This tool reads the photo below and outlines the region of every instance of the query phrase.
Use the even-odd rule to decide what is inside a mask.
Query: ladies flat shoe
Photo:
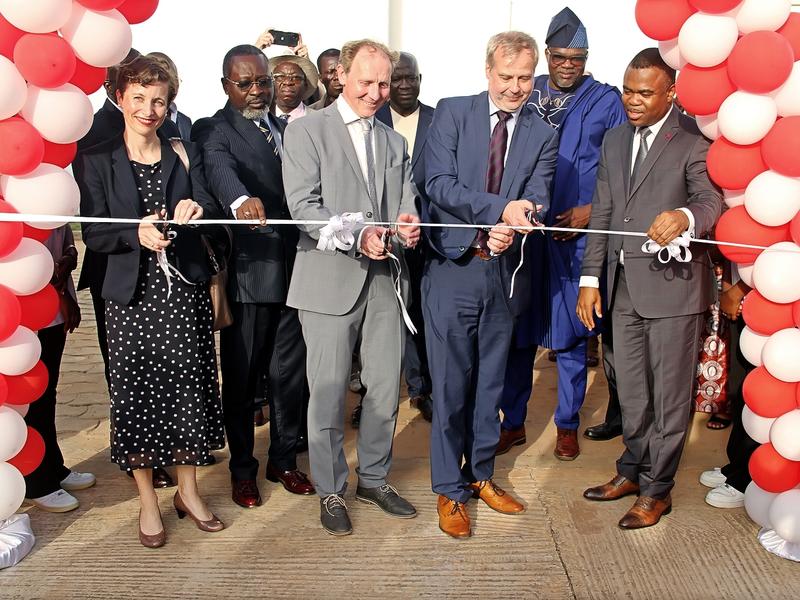
[[[178,492],[176,492],[173,501],[174,506],[179,519],[182,519],[188,515],[194,522],[199,529],[206,532],[217,532],[223,530],[225,527],[224,523],[221,521],[211,512],[212,518],[206,521],[201,520],[191,513]]]

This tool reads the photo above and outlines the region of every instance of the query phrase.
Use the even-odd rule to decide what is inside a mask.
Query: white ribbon
[[[661,246],[649,238],[644,243],[641,248],[644,253],[649,254],[656,254],[659,261],[663,264],[668,264],[673,258],[676,262],[683,263],[691,262],[692,254],[689,248],[690,244],[694,241],[691,237],[688,232],[685,232],[665,246]]]
[[[155,252],[156,254],[157,264],[164,274],[167,282],[167,299],[170,299],[172,288],[172,279],[174,275],[178,276],[186,284],[194,286],[196,284],[186,279],[179,270],[168,261],[166,254],[166,249],[162,249]]]
[[[355,242],[353,231],[356,226],[364,223],[364,217],[362,212],[355,213],[345,213],[332,216],[327,224],[319,230],[319,239],[317,245],[317,250],[328,251],[333,251],[337,250],[348,251],[352,248]]]
[[[402,272],[401,263],[398,257],[387,251],[387,256],[391,259],[397,270],[397,275],[393,279],[393,287],[398,300],[402,316],[406,326],[412,335],[416,335],[418,331],[410,317],[402,297],[401,280],[401,276]]]

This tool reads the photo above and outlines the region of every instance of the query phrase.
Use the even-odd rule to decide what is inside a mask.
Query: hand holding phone
[[[269,32],[273,37],[272,44],[285,46],[293,48],[299,44],[300,37],[299,33],[282,31],[280,30],[270,29]]]

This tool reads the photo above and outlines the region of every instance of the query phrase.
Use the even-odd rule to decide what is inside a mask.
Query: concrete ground
[[[536,390],[527,424],[528,443],[497,459],[496,480],[523,500],[528,510],[520,516],[504,516],[472,501],[469,506],[475,535],[469,540],[450,540],[437,527],[436,498],[430,490],[428,454],[430,426],[402,399],[397,429],[391,482],[419,508],[417,519],[397,521],[354,499],[355,479],[347,496],[355,531],[353,535],[336,539],[320,529],[317,497],[297,497],[262,478],[259,482],[265,505],[249,511],[231,503],[226,451],[218,452],[219,465],[199,470],[200,485],[212,508],[228,527],[217,535],[200,532],[188,519],[179,522],[171,505],[173,490],[158,491],[169,542],[159,550],[144,549],[137,540],[137,501],[134,484],[109,461],[108,403],[89,295],[82,291],[83,324],[68,340],[59,388],[58,428],[68,466],[97,474],[98,486],[75,494],[82,501],[79,510],[59,516],[28,507],[38,544],[19,566],[0,572],[0,598],[303,598],[419,598],[480,597],[612,599],[800,598],[800,565],[769,555],[756,541],[757,528],[741,509],[723,510],[707,507],[698,477],[703,470],[723,464],[727,433],[706,430],[704,415],[695,418],[673,495],[674,511],[657,526],[639,531],[622,531],[615,525],[633,501],[629,498],[609,503],[591,503],[581,497],[584,488],[610,479],[622,442],[582,442],[582,455],[572,463],[559,462],[551,455],[556,432],[551,419],[556,400],[556,368],[541,354],[536,364]],[[608,392],[601,369],[593,369],[582,417],[583,426],[601,421]],[[257,456],[265,463],[268,429],[257,430]],[[347,453],[351,465],[355,465],[354,431],[347,427]],[[307,469],[307,455],[300,455],[300,468]]]

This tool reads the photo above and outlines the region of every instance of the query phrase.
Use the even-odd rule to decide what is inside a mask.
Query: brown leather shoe
[[[154,549],[164,546],[166,539],[166,533],[164,527],[159,533],[152,535],[144,534],[141,529],[141,510],[139,516],[139,528],[138,535],[140,543],[145,547]]]
[[[611,481],[603,485],[586,489],[582,495],[587,499],[597,501],[608,501],[618,499],[628,495],[638,494],[639,490],[639,485],[631,481],[620,475],[616,475]]]
[[[554,454],[557,459],[564,461],[571,461],[576,459],[580,453],[577,435],[577,431],[569,429],[557,428],[557,440]]]
[[[195,516],[189,509],[184,502],[179,491],[174,494],[173,504],[179,519],[182,519],[188,515],[200,531],[209,532],[217,532],[222,530],[226,527],[223,522],[219,520],[211,511],[211,519],[204,521]]]
[[[518,514],[525,511],[525,506],[513,498],[509,494],[501,489],[492,479],[473,483],[468,486],[473,492],[473,497],[483,500],[489,507],[498,512],[505,514]]]
[[[652,526],[658,523],[662,515],[666,515],[670,513],[672,508],[671,497],[669,494],[664,500],[646,496],[638,497],[632,508],[627,512],[619,522],[619,527],[625,529],[638,529]]]
[[[524,424],[522,427],[514,429],[509,429],[501,428],[500,436],[495,454],[497,456],[504,454],[510,451],[512,447],[525,444],[526,442],[526,434]]]
[[[470,519],[465,504],[451,499],[443,495],[438,495],[437,508],[439,519],[439,528],[448,535],[455,538],[465,538],[471,536],[471,530]]]
[[[268,462],[266,470],[266,479],[272,482],[280,482],[287,491],[294,494],[303,495],[310,495],[315,493],[315,488],[308,478],[306,474],[296,469],[288,471],[281,471],[275,466]]]
[[[262,504],[262,499],[255,479],[238,480],[232,477],[231,479],[232,491],[232,498],[235,503],[244,508],[253,508]]]

